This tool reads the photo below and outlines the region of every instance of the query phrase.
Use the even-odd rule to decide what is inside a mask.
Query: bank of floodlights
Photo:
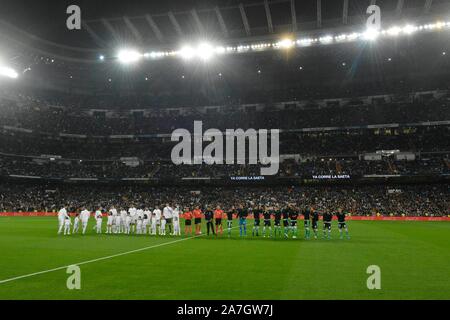
[[[285,38],[275,42],[261,42],[231,46],[216,45],[206,42],[202,42],[196,45],[183,45],[178,50],[164,51],[154,51],[140,54],[137,50],[127,49],[120,50],[116,58],[120,62],[124,64],[131,64],[137,62],[142,59],[159,59],[167,57],[178,57],[185,60],[191,60],[208,61],[216,56],[226,54],[265,51],[270,49],[277,50],[289,50],[295,48],[307,47],[313,45],[327,45],[337,43],[360,41],[374,42],[381,38],[389,38],[403,36],[409,36],[417,32],[432,31],[437,31],[445,29],[450,30],[450,21],[446,22],[439,21],[435,23],[419,25],[415,25],[409,24],[401,26],[392,26],[386,29],[368,29],[362,32],[343,33],[334,35],[330,34],[314,37],[298,38],[300,39]]]

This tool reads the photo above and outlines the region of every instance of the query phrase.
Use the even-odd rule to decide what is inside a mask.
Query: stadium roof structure
[[[121,1],[108,1],[108,5],[100,7],[95,1],[89,1],[80,5],[82,12],[82,29],[78,31],[69,31],[65,26],[67,3],[63,2],[43,8],[44,0],[36,4],[26,4],[30,11],[35,11],[37,15],[25,17],[18,12],[24,7],[15,8],[13,3],[0,12],[0,36],[26,43],[31,47],[60,57],[87,59],[97,59],[99,54],[115,51],[120,47],[134,47],[143,50],[170,50],[187,42],[202,39],[210,41],[219,41],[225,45],[233,45],[246,44],[257,41],[273,41],[287,36],[298,37],[318,33],[324,35],[331,29],[337,32],[350,32],[365,25],[367,7],[372,4],[378,4],[382,11],[382,23],[397,22],[405,23],[409,22],[430,23],[438,19],[449,20],[450,2],[445,0],[298,0],[208,1],[207,4],[189,0],[179,1],[159,1],[155,3],[130,0],[125,2]]]

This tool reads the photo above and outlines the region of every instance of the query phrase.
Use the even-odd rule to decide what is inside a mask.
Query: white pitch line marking
[[[34,276],[52,272],[60,270],[66,269],[70,266],[75,265],[82,265],[100,261],[109,259],[138,252],[147,250],[155,248],[188,240],[200,237],[207,235],[203,233],[201,235],[197,235],[172,241],[170,241],[155,245],[125,252],[108,256],[103,257],[90,260],[82,262],[59,267],[47,270],[37,272],[19,276],[3,280],[0,280],[0,284],[2,284],[13,281]],[[233,229],[237,227],[233,227]]]

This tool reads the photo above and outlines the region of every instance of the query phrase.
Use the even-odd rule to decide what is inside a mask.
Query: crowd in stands
[[[46,178],[135,178],[174,179],[204,177],[260,176],[260,165],[175,165],[170,162],[170,152],[174,144],[169,138],[153,137],[106,138],[110,135],[145,135],[170,134],[174,129],[183,128],[193,132],[194,121],[203,120],[203,129],[216,128],[221,130],[242,128],[294,130],[309,128],[340,127],[332,129],[282,133],[280,137],[280,154],[301,155],[301,161],[287,160],[281,163],[277,177],[310,177],[314,175],[450,175],[450,125],[409,126],[404,128],[389,127],[394,123],[404,124],[433,121],[450,121],[450,102],[448,68],[439,48],[440,60],[420,51],[429,49],[424,43],[431,37],[427,33],[414,50],[398,49],[399,59],[394,58],[395,63],[383,63],[371,54],[363,54],[359,47],[357,57],[333,53],[325,45],[321,50],[324,54],[313,53],[314,63],[306,63],[304,54],[289,58],[290,64],[275,63],[273,53],[255,68],[253,56],[235,66],[234,79],[225,72],[214,80],[199,73],[196,80],[192,74],[180,77],[179,70],[169,72],[163,65],[159,76],[155,65],[148,82],[139,74],[142,92],[120,90],[119,81],[90,66],[85,72],[67,69],[56,70],[56,63],[43,66],[33,65],[33,71],[24,75],[20,82],[35,81],[40,76],[62,90],[54,91],[21,87],[15,82],[12,89],[0,88],[0,211],[56,211],[67,205],[71,211],[86,207],[91,211],[101,206],[107,210],[113,205],[118,209],[133,206],[154,208],[168,203],[182,207],[220,205],[227,211],[233,204],[283,206],[294,201],[299,207],[312,206],[322,212],[340,207],[354,215],[450,216],[450,188],[448,183],[395,185],[381,182],[376,185],[360,185],[350,184],[294,186],[240,186],[226,187],[192,185],[183,187],[175,183],[153,187],[115,181],[104,183],[62,183],[49,180],[4,178],[11,175],[36,176]],[[418,158],[413,161],[397,161],[391,156],[378,161],[362,161],[362,153],[373,153],[379,150],[396,150],[414,152]],[[75,94],[85,83],[94,84],[98,79],[106,89],[95,87],[91,95]],[[120,157],[138,157],[140,163],[137,167],[125,166]],[[438,90],[440,94],[420,98],[414,91]],[[360,97],[393,93],[393,98],[368,100]],[[355,127],[388,124],[384,129]],[[68,70],[75,77],[69,85],[59,79],[68,80]],[[88,137],[63,137],[61,133],[84,135]],[[40,155],[55,155],[60,157],[35,159]],[[305,66],[301,73],[297,62]],[[381,58],[379,45],[376,55]],[[58,77],[51,77],[52,69]]]
[[[299,154],[303,156],[356,156],[363,153],[369,153],[381,150],[396,150],[414,152],[450,151],[450,126],[431,126],[400,128],[341,130],[322,132],[284,133],[280,134],[280,154]],[[50,155],[56,155],[69,159],[98,160],[117,160],[123,157],[137,157],[143,160],[153,160],[170,159],[171,151],[177,142],[171,142],[169,138],[159,138],[155,137],[149,138],[101,139],[85,139],[48,136],[0,130],[0,153],[29,156]],[[205,146],[209,143],[205,142]]]
[[[227,129],[232,128],[277,128],[287,130],[316,127],[334,127],[450,120],[449,98],[420,101],[401,101],[389,103],[318,107],[314,102],[300,109],[278,110],[269,106],[262,113],[255,110],[237,111],[232,105],[225,112],[201,113],[192,108],[184,115],[161,113],[156,111],[148,116],[133,116],[125,113],[115,118],[93,116],[78,108],[69,107],[55,108],[30,97],[9,98],[0,99],[0,125],[34,130],[32,133],[3,129],[0,133],[0,176],[16,175],[37,176],[45,178],[139,178],[172,179],[204,177],[260,176],[260,165],[175,165],[170,162],[170,151],[175,143],[159,138],[108,139],[94,136],[170,133],[177,128],[185,128],[191,131],[194,120],[203,120],[203,128]],[[338,206],[358,215],[391,215],[438,216],[450,214],[449,184],[417,185],[338,186],[280,187],[221,188],[215,187],[158,187],[120,186],[113,183],[105,185],[52,185],[25,183],[18,184],[2,182],[0,186],[0,211],[51,211],[66,203],[74,209],[86,206],[92,209],[99,206],[129,207],[131,203],[152,207],[168,202],[182,206],[218,204],[226,208],[239,203],[255,203],[282,206],[292,201],[302,205],[314,205],[320,210],[335,210]],[[450,135],[449,126],[412,126],[405,128],[363,129],[346,129],[292,133],[287,131],[281,135],[280,154],[298,154],[302,156],[301,161],[287,160],[281,163],[278,177],[310,177],[314,175],[435,175],[450,174],[450,162],[448,158]],[[378,150],[396,150],[416,152],[419,156],[415,161],[396,161],[390,156],[378,161],[361,160],[362,153]],[[119,157],[128,157],[139,157],[140,164],[135,167],[126,166]],[[88,136],[85,140],[59,137],[59,133],[83,134]],[[35,158],[41,154],[58,155],[64,157],[38,162]]]
[[[113,117],[100,114],[88,114],[86,109],[78,107],[51,107],[44,102],[28,97],[14,97],[10,99],[0,98],[0,125],[14,126],[41,132],[57,134],[61,133],[78,134],[93,136],[150,134],[163,133],[169,133],[178,128],[184,128],[193,131],[194,120],[203,120],[203,128],[216,128],[221,130],[243,128],[286,129],[293,129],[317,127],[330,127],[357,126],[392,123],[407,123],[425,121],[438,121],[450,119],[450,101],[447,97],[423,99],[412,99],[408,97],[395,102],[367,104],[360,101],[338,106],[332,105],[321,106],[313,101],[301,107],[286,108],[281,110],[277,109],[271,104],[266,104],[264,111],[259,111],[251,107],[239,109],[239,105],[228,106],[202,114],[197,108],[184,108],[183,115],[162,109],[154,108],[147,114],[116,113]]]
[[[113,205],[117,208],[127,208],[133,205],[143,207],[154,208],[168,203],[182,207],[211,206],[219,205],[226,210],[241,203],[245,206],[256,205],[278,206],[283,207],[289,202],[296,204],[300,207],[313,206],[320,212],[327,210],[335,211],[340,207],[354,215],[371,215],[446,216],[450,215],[450,193],[448,184],[372,186],[326,186],[304,187],[240,187],[234,188],[212,187],[129,187],[121,187],[110,185],[99,186],[89,185],[78,187],[67,185],[60,185],[0,184],[0,212],[6,211],[11,212],[23,211],[28,212],[36,211],[45,212],[57,211],[62,206],[66,205],[71,211],[84,207],[93,210],[101,206],[107,209]]]
[[[137,166],[128,166],[119,161],[101,162],[86,161],[48,160],[43,163],[39,163],[30,158],[0,157],[0,176],[16,175],[35,176],[46,178],[111,178],[115,179],[126,178],[155,178],[160,180],[203,177],[218,178],[226,178],[234,176],[259,176],[262,165],[258,164],[252,165],[222,165],[218,164],[212,165],[203,164],[199,165],[176,165],[169,161],[151,161],[144,162]],[[396,161],[389,158],[376,161],[361,160],[356,158],[332,159],[323,158],[303,161],[287,160],[280,163],[278,177],[295,177],[306,178],[316,175],[349,175],[353,176],[374,175],[433,175],[450,174],[450,158],[435,156],[427,158],[418,159],[413,161],[401,160]]]

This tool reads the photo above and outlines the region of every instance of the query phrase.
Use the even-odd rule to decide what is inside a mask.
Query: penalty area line
[[[48,273],[61,270],[66,269],[71,266],[78,266],[96,262],[114,258],[130,254],[152,249],[189,240],[201,237],[207,235],[202,233],[202,234],[189,237],[166,242],[151,246],[133,250],[116,254],[98,258],[81,262],[50,269],[28,274],[23,275],[3,280],[0,280],[0,284],[3,284],[17,280],[30,277]],[[232,229],[237,228],[233,227]]]

